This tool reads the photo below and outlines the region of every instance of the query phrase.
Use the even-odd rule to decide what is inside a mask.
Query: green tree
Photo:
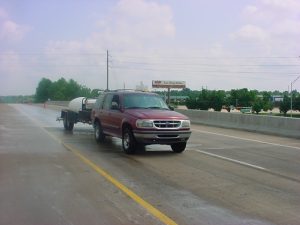
[[[67,82],[64,78],[60,78],[60,79],[52,83],[50,90],[50,96],[51,100],[70,100],[67,96]]]
[[[189,109],[199,109],[197,102],[197,98],[192,96],[190,96],[186,101],[186,107]]]
[[[225,106],[225,95],[226,97],[225,91],[211,91],[209,94],[208,92],[209,96],[209,103],[208,107],[211,108],[212,108],[216,111],[221,111],[223,106],[224,104]]]
[[[272,92],[263,91],[261,94],[262,94],[262,102],[263,106],[262,104],[263,109],[265,112],[269,110],[272,110],[274,107],[272,100]]]
[[[300,111],[300,95],[298,95],[298,96],[294,98],[293,103],[293,109],[296,110]]]
[[[256,99],[253,104],[252,109],[256,114],[260,114],[259,113],[263,108],[264,103],[263,99],[259,98],[256,98]]]
[[[35,100],[37,102],[43,102],[47,101],[50,97],[50,89],[52,85],[52,81],[46,78],[42,78],[42,79],[39,83],[37,89],[36,87]]]
[[[200,91],[194,92],[194,91],[189,94],[189,98],[186,101],[186,106],[190,109],[194,109],[209,110],[207,109],[212,108],[216,111],[221,111],[222,108],[225,103],[225,98],[226,94],[225,91],[211,91],[204,89],[203,90],[199,92]]]
[[[288,110],[290,109],[290,98],[286,95],[285,94],[283,100],[280,104],[280,108],[279,106],[280,112],[284,113],[284,115],[286,115]]]
[[[197,104],[199,109],[204,110],[208,110],[209,108],[209,91],[205,89],[203,89],[200,93],[197,100]]]
[[[230,112],[233,107],[233,105],[231,103],[231,98],[230,93],[226,92],[225,91],[224,104],[224,105],[227,111]]]
[[[274,107],[273,103],[270,101],[268,102],[263,102],[263,111],[267,112],[268,110],[272,110]]]
[[[101,90],[99,89],[93,89],[91,92],[91,93],[90,97],[93,98],[95,98],[99,96],[99,92],[101,92]]]
[[[73,99],[82,95],[83,96],[87,96],[85,95],[80,94],[83,92],[83,88],[75,81],[72,79],[71,79],[64,85],[66,85],[65,90],[65,98],[66,96],[67,100],[69,100]],[[90,93],[86,93],[84,94],[88,94]]]
[[[90,98],[95,97],[99,96],[98,95],[96,96],[92,96],[92,92],[91,89],[85,86],[81,86],[80,84],[79,93],[78,91],[78,96],[82,96]]]
[[[230,95],[228,103],[231,105],[235,106],[246,107],[252,106],[255,100],[258,93],[256,90],[247,91],[249,90],[246,88],[242,88],[244,89],[233,89],[230,91]]]
[[[39,83],[37,89],[36,88],[35,100],[38,102],[43,102],[49,99],[54,100],[70,100],[80,96],[90,97],[91,93],[90,89],[84,86],[79,85],[77,82],[72,79],[68,81],[66,81],[63,77],[58,80],[54,82],[50,81],[49,79],[43,78]]]

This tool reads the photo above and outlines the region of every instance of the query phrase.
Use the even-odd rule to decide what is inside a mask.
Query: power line
[[[182,68],[180,69],[173,68],[175,69],[155,68],[143,68],[135,67],[135,68],[123,66],[114,66],[109,68],[115,69],[119,69],[136,70],[154,71],[165,72],[181,72],[204,73],[236,73],[255,74],[273,74],[292,75],[296,75],[300,73],[298,72],[281,72],[263,71],[235,71],[217,70],[192,70]]]
[[[298,62],[300,57],[282,56],[273,56],[275,57],[263,56],[223,57],[197,56],[190,56],[186,57],[172,56],[150,55],[136,56],[120,54],[114,57],[106,51],[106,53],[72,53],[68,52],[52,53],[36,53],[32,52],[10,53],[0,53],[0,56],[7,55],[35,55],[33,56],[45,55],[45,59],[40,57],[37,62],[27,62],[26,58],[22,59],[22,62],[18,62],[21,66],[28,67],[104,67],[106,64],[107,76],[107,89],[108,87],[108,73],[109,69],[124,70],[155,71],[155,72],[172,73],[214,73],[226,75],[229,74],[259,74],[263,76],[270,75],[277,75],[292,76],[299,75],[299,71],[292,71],[292,69],[300,67],[300,65],[292,63],[290,59],[297,59]],[[76,57],[83,59],[80,63],[70,62],[72,64],[57,63],[49,64],[47,63],[43,64],[44,60],[51,62],[57,58],[46,59],[48,55],[53,56],[63,56],[67,55],[72,57]],[[236,59],[237,63],[230,62],[230,64],[221,62],[207,63],[200,61],[199,63],[197,60],[217,60]],[[13,65],[13,59],[0,59],[0,63],[7,65]],[[94,63],[94,61],[99,60],[99,56],[103,56],[106,55],[106,63]],[[248,63],[250,59],[255,60],[254,62],[250,61],[250,64],[238,62],[241,60],[245,60],[246,58]],[[91,60],[89,64],[87,61],[88,57],[95,57],[95,60]],[[267,60],[272,62],[266,63],[262,63],[261,60]],[[280,63],[276,64],[275,60],[280,59]],[[65,59],[58,58],[59,62]],[[211,67],[217,68],[213,71]],[[285,61],[282,59],[287,59],[290,61]],[[250,71],[245,71],[248,67]],[[257,64],[255,62],[257,60],[259,60]],[[28,60],[33,60],[29,58]]]
[[[134,55],[128,55],[124,54],[120,53],[122,54],[118,54],[116,58],[138,59],[145,58],[150,58],[169,59],[184,59],[182,58],[191,59],[225,59],[223,58],[230,59],[299,59],[298,56],[192,56],[188,55],[178,56],[171,55],[173,56],[161,55],[156,54],[150,55],[141,55],[141,53],[137,53]]]
[[[188,66],[214,66],[212,67],[219,66],[230,67],[234,66],[245,67],[300,67],[300,65],[292,64],[281,64],[283,65],[277,64],[248,64],[250,65],[244,64],[209,64],[195,63],[191,64],[183,63],[177,63],[153,62],[144,62],[126,61],[112,61],[121,64],[128,64],[147,65],[169,65]]]
[[[184,73],[182,72],[191,73],[206,73],[225,74],[226,77],[226,74],[255,74],[268,75],[272,75],[275,73],[273,72],[259,72],[241,71],[229,71],[213,70],[215,71],[209,70],[186,70],[169,70],[146,68],[138,68],[120,67],[114,67],[111,69],[134,70],[153,71],[157,72],[170,73]],[[294,76],[300,73],[285,73],[287,72],[278,73],[277,71],[276,75],[293,76]],[[276,77],[279,78],[284,78],[282,77]],[[260,78],[262,77],[258,77],[256,78]],[[274,78],[273,76],[272,80]],[[185,76],[187,75],[186,73]],[[238,76],[233,76],[236,77]]]
[[[11,53],[0,53],[0,55],[9,55],[7,56],[12,55],[42,55],[46,56],[51,55],[77,55],[81,56],[92,55],[98,56],[101,55],[105,56],[107,54],[103,53],[51,53],[47,52],[43,53],[23,53],[13,52]]]

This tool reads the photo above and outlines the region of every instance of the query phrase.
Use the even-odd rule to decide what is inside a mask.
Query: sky
[[[30,95],[35,93],[37,85],[43,77],[55,81],[61,78],[72,79],[87,87],[105,89],[107,84],[107,60],[109,76],[109,89],[134,88],[141,83],[151,89],[153,80],[186,81],[186,87],[196,91],[205,88],[212,90],[227,90],[243,88],[272,91],[288,91],[292,84],[293,90],[300,90],[300,58],[300,0],[184,0],[62,0],[41,1],[35,0],[0,0],[0,96],[11,95]]]

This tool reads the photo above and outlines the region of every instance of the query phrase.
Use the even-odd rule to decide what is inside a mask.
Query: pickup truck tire
[[[74,127],[74,122],[72,122],[68,121],[68,120],[66,116],[63,120],[63,122],[65,130],[70,131],[72,131]]]
[[[171,144],[171,149],[172,147],[173,152],[178,153],[180,153],[184,151],[186,147],[186,142],[181,142],[177,143]]]
[[[98,122],[95,122],[94,129],[94,134],[95,140],[99,143],[100,143],[104,142],[105,138],[105,133],[104,135],[102,127],[100,123],[101,122],[96,121]]]
[[[136,150],[137,146],[137,143],[133,135],[132,131],[130,127],[126,127],[123,129],[122,138],[122,147],[125,153],[128,154],[134,154]]]

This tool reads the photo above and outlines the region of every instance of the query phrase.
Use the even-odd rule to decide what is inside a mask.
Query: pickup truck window
[[[94,106],[94,108],[98,109],[102,108],[103,104],[104,96],[103,94],[98,97]]]
[[[114,95],[112,99],[111,105],[111,109],[114,110],[118,110],[119,108],[119,104],[120,106],[119,101],[119,96],[118,95]]]
[[[108,110],[112,109],[111,108],[111,106],[113,95],[111,94],[107,94],[105,97],[103,105],[103,109]]]
[[[129,94],[124,96],[124,108],[127,109],[141,108],[152,109],[168,109],[168,107],[161,97],[154,95],[144,94],[140,94],[136,95]]]

